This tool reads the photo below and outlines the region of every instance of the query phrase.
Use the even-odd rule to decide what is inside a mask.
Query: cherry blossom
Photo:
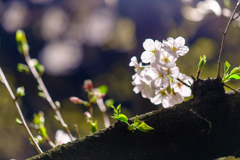
[[[150,99],[151,102],[156,105],[163,104],[161,105],[165,108],[171,107],[184,101],[184,97],[188,97],[191,96],[191,89],[187,86],[186,86],[177,79],[179,79],[187,84],[192,84],[193,80],[188,76],[184,74],[180,73],[179,69],[176,65],[176,61],[179,56],[184,56],[189,50],[187,46],[185,46],[185,40],[182,36],[175,39],[170,37],[162,43],[157,40],[155,42],[151,39],[146,39],[143,44],[145,51],[141,54],[141,59],[143,63],[151,63],[143,66],[141,62],[139,64],[135,56],[131,58],[129,65],[134,67],[136,72],[132,77],[132,85],[134,85],[133,91],[137,94],[141,92],[142,97]],[[171,90],[170,95],[167,91]]]
[[[172,37],[168,37],[166,42],[164,39],[163,44],[163,49],[170,54],[176,58],[178,58],[180,56],[184,56],[189,50],[190,49],[186,46],[184,46],[185,44],[185,39],[182,37],[178,37],[174,40]]]
[[[173,80],[171,84],[171,85],[174,90],[174,91],[179,93],[184,97],[190,97],[191,95],[191,89],[183,84],[177,80]],[[178,78],[180,79],[187,84],[190,84],[188,83],[192,84],[193,82],[192,78],[188,76],[187,76],[184,74],[180,73]]]
[[[164,108],[168,108],[170,105],[169,101],[170,97],[168,93],[165,89],[164,89],[157,91],[157,92],[154,97],[153,97],[150,99],[153,104],[158,105],[162,103],[162,104]]]
[[[155,42],[151,39],[146,39],[143,44],[143,48],[146,50],[142,53],[141,58],[142,62],[145,63],[150,63],[154,58],[156,54],[160,54],[161,46],[162,46],[161,42],[160,42],[157,40],[155,40]]]

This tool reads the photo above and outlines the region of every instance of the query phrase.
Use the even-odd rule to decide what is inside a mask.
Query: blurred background
[[[140,94],[136,95],[132,90],[131,77],[134,73],[134,69],[129,67],[129,63],[132,56],[136,56],[140,62],[140,55],[144,50],[142,46],[143,41],[148,38],[161,41],[170,37],[176,38],[180,36],[184,37],[190,50],[185,56],[178,59],[177,65],[182,73],[195,76],[200,56],[206,55],[207,61],[200,78],[217,77],[217,63],[222,35],[219,29],[224,30],[237,0],[202,0],[116,0],[0,0],[0,35],[1,39],[0,56],[0,64],[13,90],[20,86],[24,86],[26,95],[19,100],[25,118],[30,126],[33,118],[33,113],[44,112],[46,121],[45,125],[49,136],[54,142],[56,130],[62,129],[60,125],[54,118],[54,113],[47,102],[38,96],[37,83],[31,74],[27,75],[17,71],[17,63],[25,63],[24,59],[17,50],[15,39],[15,33],[17,29],[24,29],[30,48],[30,56],[39,60],[45,67],[46,71],[42,78],[54,101],[59,100],[62,106],[60,110],[64,119],[75,137],[78,137],[73,124],[78,125],[81,136],[90,135],[90,129],[84,118],[83,113],[87,109],[83,106],[74,104],[69,101],[69,96],[77,96],[86,101],[87,97],[82,88],[83,83],[85,79],[92,79],[95,88],[105,83],[109,90],[105,99],[112,97],[115,101],[115,106],[121,103],[123,113],[130,117],[161,108],[150,103],[149,99],[143,99]],[[16,125],[15,120],[18,115],[14,105],[4,85],[0,85],[0,160],[11,159],[22,160],[38,154],[34,147],[29,142],[28,137],[23,126]],[[230,27],[226,38],[222,60],[221,74],[223,71],[223,65],[226,60],[232,65],[230,69],[240,65],[240,21],[234,21]],[[97,106],[94,106],[94,116],[97,120],[99,129],[103,128],[102,116]],[[40,145],[44,152],[52,147],[45,143]],[[233,88],[239,88],[238,82],[234,81],[228,83]],[[31,129],[35,137],[38,133],[32,127]],[[112,116],[113,110],[109,109],[108,113]],[[111,119],[112,124],[115,121]]]

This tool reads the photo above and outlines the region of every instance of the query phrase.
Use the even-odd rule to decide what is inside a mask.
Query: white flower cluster
[[[183,56],[190,50],[185,44],[185,40],[182,36],[175,39],[168,37],[167,41],[164,39],[162,43],[157,40],[155,42],[151,39],[146,39],[143,44],[144,51],[141,56],[142,61],[139,64],[135,56],[131,58],[129,65],[135,67],[135,73],[132,77],[133,80],[132,85],[136,86],[132,89],[136,94],[141,92],[143,98],[149,98],[151,102],[157,105],[162,104],[164,108],[170,107],[175,105],[175,104],[183,102],[184,98],[191,96],[191,89],[183,84],[178,79],[187,84],[192,84],[193,80],[188,76],[179,72],[179,69],[176,65],[176,61],[179,56]],[[148,64],[143,66],[142,63]],[[172,93],[168,93],[169,90]]]

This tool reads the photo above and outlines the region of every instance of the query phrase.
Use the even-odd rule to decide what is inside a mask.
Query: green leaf
[[[230,80],[235,79],[240,79],[240,76],[236,74],[234,74],[230,76],[229,79],[232,79]]]
[[[198,69],[201,70],[202,70],[206,62],[206,56],[204,54],[202,58],[200,55],[200,59]]]
[[[240,74],[240,67],[235,67],[230,73],[231,75],[236,74]]]
[[[108,91],[108,87],[106,85],[102,85],[98,87],[99,91],[101,94],[105,94],[106,95]]]
[[[39,130],[43,138],[46,139],[48,137],[46,129],[42,123],[39,127]]]
[[[223,75],[225,76],[222,78],[222,82],[226,82],[230,80],[230,76],[232,75],[227,73]]]
[[[135,126],[139,126],[141,123],[141,121],[140,121],[138,116],[136,115],[134,120],[134,124]]]
[[[90,121],[90,129],[92,133],[98,132],[97,131],[97,121],[94,122]]]
[[[136,131],[136,126],[133,124],[132,124],[128,126],[128,130],[134,132],[135,129]]]
[[[224,67],[224,74],[228,74],[227,73],[229,69],[230,65],[226,60]]]
[[[122,121],[126,123],[128,123],[128,118],[123,114],[117,114],[119,115],[111,116],[111,117],[118,120]]]
[[[121,104],[119,104],[116,110],[118,115],[119,114],[121,113]]]
[[[154,130],[154,128],[153,128],[145,123],[146,122],[141,122],[141,124],[137,126],[137,129],[143,132],[148,132],[150,130]]]
[[[110,108],[114,103],[114,100],[112,99],[107,99],[105,102],[106,107]]]

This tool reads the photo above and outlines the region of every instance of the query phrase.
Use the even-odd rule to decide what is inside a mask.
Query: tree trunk
[[[94,134],[75,141],[57,147],[29,159],[27,160],[125,160],[123,159],[147,160],[212,160],[217,158],[232,155],[237,157],[240,153],[240,94],[233,92],[225,93],[221,79],[216,79],[198,80],[191,86],[194,97],[186,102],[176,105],[173,107],[150,112],[139,116],[139,120],[143,120],[155,129],[148,132],[142,132],[137,130],[132,133],[127,128],[127,124],[121,122],[117,122],[108,128],[101,130]],[[133,124],[133,117],[128,122]]]

